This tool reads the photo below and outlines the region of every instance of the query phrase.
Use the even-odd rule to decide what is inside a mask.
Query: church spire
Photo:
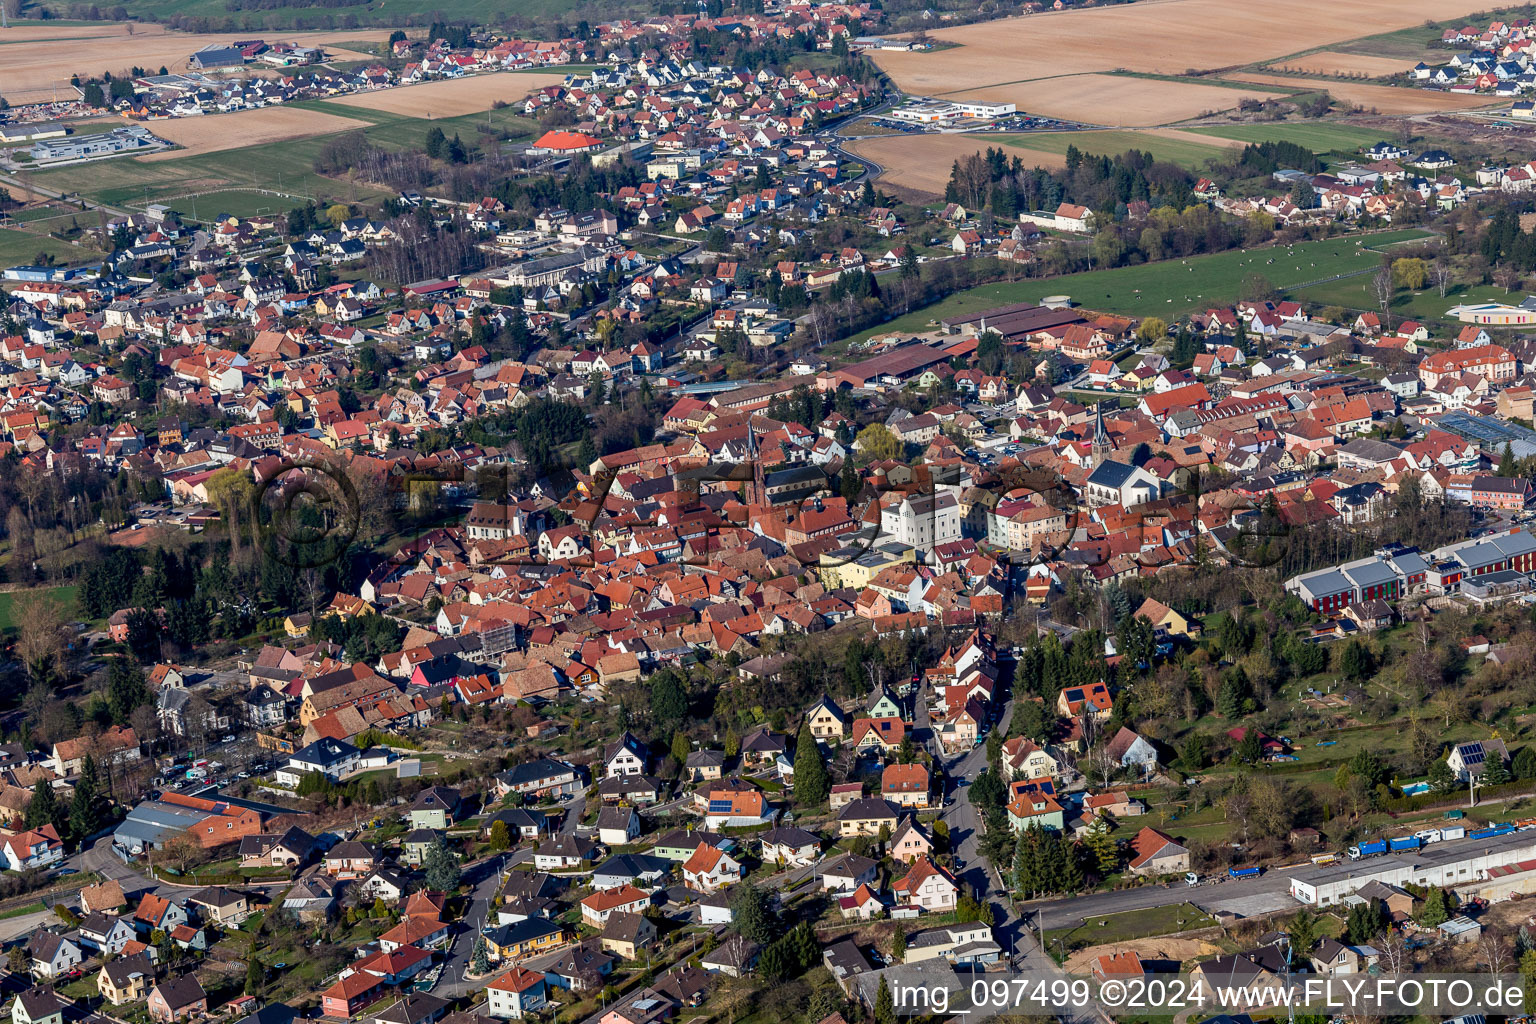
[[[1108,458],[1113,453],[1113,446],[1104,421],[1103,401],[1096,404],[1095,422],[1091,453],[1092,457],[1092,464],[1095,468]]]

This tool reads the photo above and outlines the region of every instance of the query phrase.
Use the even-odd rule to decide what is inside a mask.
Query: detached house
[[[935,864],[925,855],[914,861],[906,875],[892,884],[892,891],[898,903],[919,908],[924,911],[947,912],[956,908],[960,892],[958,884],[948,872]]]
[[[0,845],[0,852],[4,858],[6,868],[15,871],[49,867],[62,861],[64,854],[63,844],[54,826],[50,823],[34,830],[30,830],[6,837]]]

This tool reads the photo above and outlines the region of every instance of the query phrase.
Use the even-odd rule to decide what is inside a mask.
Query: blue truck
[[[1387,840],[1377,840],[1358,844],[1348,849],[1348,855],[1353,861],[1366,857],[1386,853],[1388,848]]]
[[[1482,839],[1495,837],[1510,834],[1516,831],[1516,826],[1511,824],[1507,824],[1468,833],[1467,838],[1472,839]]]
[[[1261,873],[1262,869],[1256,866],[1250,867],[1237,867],[1229,868],[1228,875],[1234,879],[1238,879],[1258,877]]]
[[[1421,840],[1416,836],[1405,836],[1401,837],[1396,837],[1389,840],[1389,849],[1394,853],[1412,850],[1418,850],[1421,845]]]

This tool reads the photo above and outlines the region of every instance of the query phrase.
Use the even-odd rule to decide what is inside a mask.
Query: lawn
[[[389,194],[386,190],[325,177],[314,172],[314,159],[335,135],[322,135],[277,145],[264,145],[160,161],[144,161],[133,157],[35,173],[37,183],[65,191],[78,192],[112,205],[161,201],[182,213],[206,219],[220,212],[240,216],[286,210],[304,201],[260,192],[218,192],[222,188],[262,188],[344,202],[375,201]],[[419,148],[431,126],[439,127],[448,135],[460,134],[466,145],[475,145],[479,128],[487,126],[519,136],[531,134],[536,124],[505,109],[430,121],[317,101],[298,105],[369,122],[360,130],[373,144],[392,149]]]
[[[1067,949],[1117,942],[1215,926],[1217,921],[1189,903],[1172,905],[1084,919],[1082,924],[1073,928],[1049,930],[1044,934],[1047,949],[1060,941]]]
[[[1224,148],[1215,144],[1205,145],[1180,139],[1167,138],[1152,133],[1122,130],[1051,133],[1031,133],[999,136],[1000,140],[1013,147],[1064,155],[1070,145],[1085,153],[1114,156],[1131,149],[1152,153],[1154,159],[1177,164],[1191,170],[1200,169],[1209,161],[1222,155]]]
[[[1360,149],[1385,139],[1382,131],[1332,122],[1310,122],[1291,124],[1280,123],[1188,128],[1188,132],[1249,143],[1280,141],[1295,143],[1318,153],[1332,153],[1356,154]]]
[[[1242,281],[1248,274],[1261,274],[1281,290],[1336,274],[1373,268],[1381,258],[1376,248],[1427,236],[1421,229],[1404,230],[1302,243],[1292,247],[1243,250],[1056,277],[982,285],[855,335],[854,341],[887,333],[924,331],[941,318],[1013,303],[1038,301],[1044,296],[1066,294],[1082,307],[1097,311],[1141,317],[1154,315],[1171,318],[1235,300]]]
[[[1516,292],[1506,293],[1502,287],[1494,285],[1456,286],[1448,289],[1444,299],[1435,288],[1414,292],[1399,290],[1391,301],[1390,310],[1394,317],[1450,323],[1459,323],[1446,317],[1446,311],[1458,304],[1488,302],[1518,302],[1523,293]],[[1323,305],[1337,305],[1352,310],[1379,311],[1379,303],[1368,293],[1369,277],[1328,282],[1297,291],[1290,296],[1298,301]]]
[[[43,234],[3,227],[0,231],[0,265],[11,266],[20,263],[33,263],[40,251],[63,263],[77,263],[100,255],[92,250],[76,247]]]
[[[22,599],[37,595],[48,595],[60,603],[64,617],[69,618],[79,615],[76,599],[78,587],[74,585],[49,588],[37,588],[29,590],[0,593],[0,631],[11,632],[16,628],[14,615],[18,599]]]

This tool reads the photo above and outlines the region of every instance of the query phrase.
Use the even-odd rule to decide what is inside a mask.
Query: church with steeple
[[[1114,451],[1114,446],[1105,424],[1104,415],[1104,402],[1100,401],[1095,408],[1095,420],[1091,451],[1091,465],[1095,468],[1111,457]]]

